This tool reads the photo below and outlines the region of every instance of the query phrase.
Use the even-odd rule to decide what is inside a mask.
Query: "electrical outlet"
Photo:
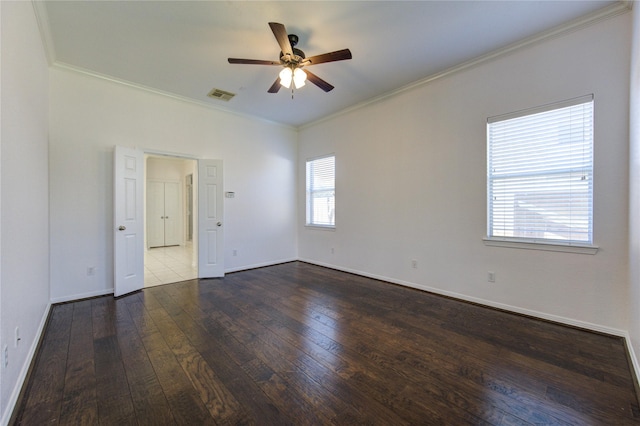
[[[87,267],[87,276],[94,276],[96,272],[96,270],[95,266],[89,266],[91,267]]]
[[[495,272],[489,271],[488,274],[488,282],[494,283],[495,281]]]
[[[237,256],[238,252],[237,253],[237,249],[233,249],[232,252],[232,256],[235,256],[233,257]]]
[[[330,250],[331,254],[334,254],[335,253],[335,249],[332,247]]]
[[[412,260],[411,263],[411,265],[413,269],[417,269],[418,267],[418,265],[417,260]]]

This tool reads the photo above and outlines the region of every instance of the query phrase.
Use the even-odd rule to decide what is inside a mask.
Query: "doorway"
[[[144,255],[147,245],[145,230],[145,187],[147,172],[145,152],[140,149],[115,146],[114,153],[114,199],[113,210],[114,224],[114,298],[139,290],[144,287],[145,269]],[[192,264],[197,270],[198,279],[224,277],[224,184],[223,161],[218,159],[194,159],[190,157],[179,157],[174,160],[193,160],[193,193],[193,221]],[[179,276],[166,277],[162,280],[166,283],[186,278]],[[159,157],[154,152],[147,155]],[[148,285],[160,284],[156,282]]]
[[[197,160],[155,155],[145,155],[145,243],[144,266],[144,286],[148,287],[193,279],[198,277],[197,258],[197,246],[193,244],[193,235],[198,232],[194,227],[193,214],[195,203],[192,188],[194,176],[197,171]]]

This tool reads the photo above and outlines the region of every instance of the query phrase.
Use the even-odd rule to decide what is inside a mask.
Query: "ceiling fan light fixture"
[[[280,84],[286,88],[290,88],[293,77],[293,72],[290,68],[286,67],[281,70],[279,74],[280,80]]]
[[[295,86],[296,90],[304,86],[307,78],[307,74],[300,68],[296,68],[293,72],[293,79]]]
[[[294,83],[296,88],[302,88],[307,80],[317,86],[325,92],[333,91],[334,87],[310,71],[303,71],[303,67],[324,63],[352,59],[352,55],[349,49],[344,49],[317,55],[307,58],[303,51],[294,47],[298,44],[298,36],[293,34],[288,34],[284,25],[276,22],[268,22],[281,50],[279,60],[280,61],[252,59],[228,58],[229,64],[242,64],[283,66],[278,77],[266,92],[271,93],[277,93],[281,87],[291,88],[291,84]]]

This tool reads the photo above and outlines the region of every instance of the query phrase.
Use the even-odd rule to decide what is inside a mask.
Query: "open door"
[[[114,296],[116,297],[142,289],[144,282],[144,229],[143,206],[144,155],[142,151],[116,146],[114,159]]]
[[[223,198],[223,175],[222,160],[198,160],[198,278],[224,277],[224,253]]]

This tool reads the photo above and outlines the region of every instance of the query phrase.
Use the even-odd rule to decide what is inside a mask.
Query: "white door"
[[[179,182],[165,182],[148,180],[147,183],[147,213],[146,217],[147,221],[147,244],[149,248],[178,245],[182,242],[181,228],[182,216],[180,197],[180,186]]]
[[[164,218],[165,246],[179,245],[182,241],[181,228],[181,219],[180,184],[176,182],[165,182],[164,187]]]
[[[146,205],[147,209],[147,213],[146,217],[147,223],[147,243],[148,247],[160,247],[165,245],[164,228],[164,183],[162,182],[147,181],[147,185],[146,189],[147,195],[147,201]]]
[[[223,189],[223,175],[222,160],[198,160],[198,278],[220,277],[224,276],[224,254]]]
[[[142,151],[116,146],[114,158],[114,297],[142,289],[144,282],[144,241],[143,199],[144,157]]]

